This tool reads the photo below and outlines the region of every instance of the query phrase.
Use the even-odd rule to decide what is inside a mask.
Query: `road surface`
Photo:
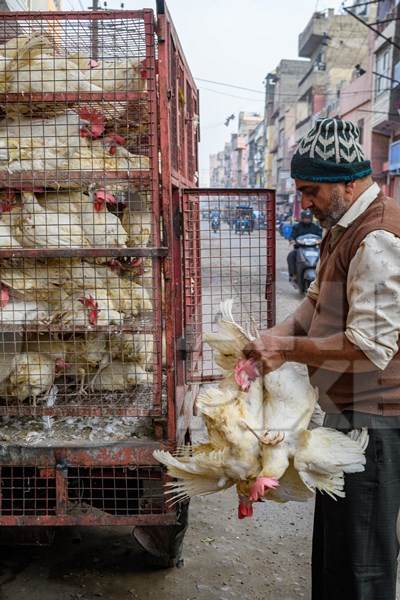
[[[310,555],[313,503],[278,505],[266,503],[256,505],[254,518],[242,521],[237,520],[237,499],[232,491],[191,501],[190,527],[186,537],[184,551],[185,563],[182,569],[158,570],[145,568],[141,555],[135,549],[129,529],[84,531],[81,542],[74,531],[66,530],[50,548],[3,549],[1,555],[0,600],[95,600],[101,598],[105,600],[284,600],[310,599]],[[221,235],[216,234],[203,250],[204,318],[211,325],[220,299],[231,295],[243,297],[243,316],[264,305],[263,294],[265,255],[257,256],[265,232],[254,232],[250,239],[238,241],[224,229]],[[294,309],[299,300],[299,294],[288,285],[285,263],[288,243],[280,239],[278,243],[277,264],[277,313],[280,320]],[[235,266],[230,273],[226,268],[232,260]],[[203,222],[203,234],[207,240],[205,226]]]

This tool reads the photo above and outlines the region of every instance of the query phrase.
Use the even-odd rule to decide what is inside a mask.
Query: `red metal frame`
[[[266,189],[239,189],[200,188],[183,190],[183,217],[185,300],[186,373],[187,383],[204,383],[220,379],[220,375],[214,369],[211,350],[203,348],[202,340],[204,331],[213,329],[214,315],[221,300],[236,296],[237,319],[245,321],[253,318],[262,328],[270,328],[275,322],[275,246],[276,242],[275,225],[275,191]],[[236,205],[248,203],[260,211],[264,211],[266,218],[265,237],[263,230],[255,231],[249,237],[236,235],[224,214],[237,210]],[[221,213],[221,230],[214,235],[211,231],[209,219],[200,217],[202,212],[216,210]],[[244,305],[244,310],[240,307],[241,299]]]
[[[23,99],[17,94],[2,94],[0,102],[47,102],[77,103],[107,101],[146,102],[148,109],[148,133],[150,169],[127,172],[92,172],[72,171],[0,173],[0,185],[14,189],[35,189],[72,180],[80,182],[131,181],[151,190],[153,222],[152,247],[128,249],[97,248],[93,250],[63,249],[29,249],[1,250],[0,257],[37,257],[130,256],[151,258],[153,267],[153,302],[155,318],[147,330],[155,334],[156,348],[152,408],[148,410],[135,407],[115,407],[112,415],[139,416],[150,415],[160,421],[154,423],[156,442],[143,440],[92,447],[74,447],[40,448],[4,446],[0,462],[3,486],[3,506],[0,501],[0,526],[21,525],[168,525],[175,522],[176,514],[164,501],[162,482],[165,476],[152,455],[154,449],[163,447],[163,436],[175,443],[174,381],[173,374],[175,356],[169,353],[168,412],[166,416],[161,400],[162,385],[161,358],[162,353],[161,276],[161,260],[171,254],[167,244],[171,238],[172,222],[168,223],[166,211],[171,205],[164,178],[162,198],[163,202],[164,235],[162,240],[160,224],[161,214],[159,168],[159,138],[162,150],[169,152],[170,140],[168,127],[163,133],[163,114],[158,112],[164,83],[161,79],[157,87],[157,77],[162,71],[156,61],[156,48],[154,14],[151,10],[137,11],[122,11],[27,13],[3,13],[0,17],[3,21],[75,21],[79,24],[81,20],[92,21],[139,19],[144,23],[144,41],[146,50],[147,92],[34,93],[25,95]],[[111,499],[104,510],[88,511],[81,507],[71,514],[70,507],[76,486],[103,486],[104,497],[112,493],[120,496],[113,512]],[[98,416],[104,414],[100,406],[77,407],[76,411],[71,407],[20,407],[16,412],[0,405],[0,414],[37,415],[73,414]],[[54,490],[53,514],[41,514],[39,508],[45,506]],[[101,507],[98,488],[84,492],[94,498]],[[157,511],[153,510],[151,504],[152,495],[156,494]],[[31,495],[29,510],[22,499]],[[140,506],[143,498],[150,504],[145,510]],[[116,487],[126,482],[126,499],[123,489]],[[126,515],[117,507],[122,503],[126,508]],[[166,328],[173,337],[174,333],[167,321]],[[168,280],[167,257],[164,270]],[[168,423],[166,433],[163,426],[166,419]],[[172,323],[174,315],[167,311]],[[126,327],[120,326],[116,330],[123,331]],[[147,501],[146,488],[151,496]],[[31,468],[40,469],[32,474]],[[147,331],[146,325],[139,330]],[[158,492],[152,491],[155,484]]]
[[[181,237],[182,199],[182,189],[188,187],[196,188],[198,162],[197,149],[198,127],[193,127],[195,112],[198,107],[198,92],[189,68],[169,12],[163,1],[158,1],[158,50],[160,126],[161,175],[163,216],[165,227],[165,244],[169,249],[169,253],[164,262],[165,296],[165,326],[167,345],[168,440],[183,444],[188,431],[192,412],[192,397],[186,388],[184,354],[180,345],[184,330],[184,283],[182,266],[183,254]],[[193,143],[192,155],[188,157],[188,147]],[[185,107],[189,107],[189,113],[185,113]]]
[[[153,317],[151,323],[140,328],[121,325],[109,328],[95,327],[91,331],[123,331],[153,333],[155,346],[152,388],[152,407],[145,408],[132,404],[110,409],[102,405],[96,405],[96,397],[91,401],[75,405],[57,406],[53,408],[10,405],[0,406],[0,415],[14,415],[103,416],[110,414],[125,416],[162,416],[162,372],[161,367],[162,345],[161,284],[161,257],[166,255],[167,249],[162,246],[160,230],[160,207],[158,163],[159,157],[158,122],[158,101],[155,29],[154,13],[150,10],[140,11],[102,11],[85,13],[85,20],[82,13],[73,13],[70,19],[70,13],[53,12],[48,19],[47,13],[13,13],[13,22],[31,22],[39,28],[46,26],[49,19],[64,24],[65,31],[69,32],[69,24],[71,20],[77,22],[72,37],[79,35],[81,22],[102,20],[107,19],[129,24],[134,20],[140,22],[143,29],[143,38],[140,42],[146,56],[144,65],[147,76],[147,92],[135,93],[133,97],[145,99],[148,107],[148,151],[151,169],[140,171],[125,172],[97,171],[65,171],[59,170],[43,172],[20,172],[16,173],[0,172],[0,186],[13,189],[34,189],[52,187],[56,189],[66,181],[76,181],[80,183],[99,182],[104,186],[108,183],[124,180],[139,184],[151,191],[153,224],[152,231],[152,240],[153,248],[132,248],[114,251],[109,248],[84,249],[65,248],[4,249],[0,249],[0,257],[15,257],[32,258],[125,256],[130,257],[148,257],[152,259],[153,286]],[[87,95],[78,92],[65,94],[61,93],[52,94],[54,101],[61,100],[78,104],[86,101]],[[3,94],[6,99],[10,95],[12,100],[25,103],[34,98],[38,101],[44,101],[48,94]],[[43,328],[35,327],[36,332],[44,331],[51,333],[58,331],[68,332],[68,328],[61,328],[51,325]],[[113,92],[109,94],[91,92],[95,99],[115,96]],[[130,101],[130,92],[126,91],[121,95]],[[9,19],[9,13],[1,14],[2,21]],[[83,30],[87,37],[90,32],[85,24]],[[25,333],[30,330],[30,326],[24,326]],[[74,332],[80,332],[80,327],[74,327]],[[71,34],[66,32],[67,39],[71,38]],[[19,329],[13,326],[13,332]],[[2,331],[8,330],[1,326]]]
[[[7,256],[43,257],[124,256],[147,257],[152,259],[155,319],[150,325],[144,324],[140,331],[156,334],[157,348],[155,362],[161,364],[161,330],[166,334],[166,379],[164,404],[161,369],[157,371],[152,409],[148,411],[137,408],[115,408],[114,415],[152,416],[155,427],[155,440],[75,447],[39,448],[35,447],[3,446],[0,464],[6,486],[7,514],[3,514],[0,499],[0,526],[29,525],[169,525],[176,521],[176,513],[154,491],[154,484],[162,495],[161,481],[164,476],[152,455],[155,448],[172,448],[187,441],[195,396],[200,378],[188,378],[185,330],[194,323],[201,327],[200,310],[202,289],[197,284],[194,304],[187,294],[187,275],[188,245],[185,241],[183,227],[188,200],[203,194],[224,194],[223,190],[200,190],[197,186],[199,128],[197,122],[199,110],[198,92],[169,13],[163,1],[158,0],[157,31],[152,10],[124,11],[20,13],[0,13],[0,21],[36,20],[61,21],[142,19],[144,23],[146,48],[146,69],[149,73],[147,92],[123,92],[60,94],[29,94],[24,96],[23,102],[64,102],[73,103],[111,101],[146,101],[149,112],[149,144],[150,170],[128,172],[27,172],[16,174],[0,174],[0,187],[25,188],[29,185],[35,188],[66,180],[88,181],[133,181],[151,190],[153,213],[152,247],[129,249],[97,249],[93,250],[55,249],[0,250],[0,258]],[[191,216],[195,230],[190,250],[198,260],[190,265],[197,275],[200,269],[201,247],[200,212],[198,204]],[[267,289],[268,296],[269,324],[274,320],[274,247],[270,241]],[[34,514],[24,511],[23,497],[26,493],[33,503],[38,498],[43,511],[47,501],[40,494],[51,496],[53,514]],[[98,504],[92,513],[81,509],[71,514],[70,504],[76,502],[77,490],[83,490],[85,498],[94,498]],[[113,493],[121,493],[122,509],[109,503],[103,506],[98,494],[98,484]],[[267,236],[272,241],[274,233],[274,199],[269,191],[261,190],[253,193],[270,195]],[[35,415],[63,414],[62,407],[57,410],[36,406]],[[18,96],[11,94],[0,95],[0,102],[18,102]],[[98,406],[88,406],[84,415],[102,415]],[[38,480],[33,492],[29,483],[32,471]],[[150,505],[143,507],[140,502],[147,489]],[[122,515],[129,499],[135,508]],[[234,190],[237,195],[253,194],[252,190]],[[30,406],[17,414],[33,414]],[[13,511],[12,503],[13,493],[18,500]],[[126,482],[126,498],[120,487]],[[151,512],[154,492],[156,510]],[[155,34],[158,38],[157,60]],[[197,369],[202,365],[199,354]]]

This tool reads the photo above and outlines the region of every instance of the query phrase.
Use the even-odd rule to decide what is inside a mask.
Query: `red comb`
[[[256,363],[251,359],[240,359],[236,365],[234,371],[234,375],[236,384],[240,387],[242,391],[248,391],[252,382],[257,378],[258,374]]]

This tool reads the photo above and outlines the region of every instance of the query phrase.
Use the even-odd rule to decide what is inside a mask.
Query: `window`
[[[389,79],[390,75],[390,49],[385,49],[378,54],[376,58],[376,71],[377,75],[375,77],[375,91],[376,95],[378,95],[391,87]]]
[[[364,119],[359,119],[361,120],[358,120],[357,124],[359,131],[360,135],[359,138],[359,142],[362,146],[364,139]]]
[[[365,16],[364,17],[368,16],[368,4],[364,3],[365,4],[357,5],[353,6],[353,9],[356,15],[363,17],[361,16]]]
[[[393,81],[393,87],[397,87],[400,83],[400,61],[396,63],[396,64],[394,67],[394,73],[393,77],[395,81]]]

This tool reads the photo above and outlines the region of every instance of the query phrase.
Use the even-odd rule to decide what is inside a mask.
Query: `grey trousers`
[[[366,453],[367,459],[366,470],[362,473],[347,475],[345,482],[346,498],[335,501],[326,495],[317,493],[314,526],[312,566],[312,600],[396,600],[397,561],[399,546],[396,531],[396,525],[400,504],[400,417],[385,417],[349,412],[341,415],[327,415],[323,425],[347,432],[353,428],[368,427],[370,439]]]

